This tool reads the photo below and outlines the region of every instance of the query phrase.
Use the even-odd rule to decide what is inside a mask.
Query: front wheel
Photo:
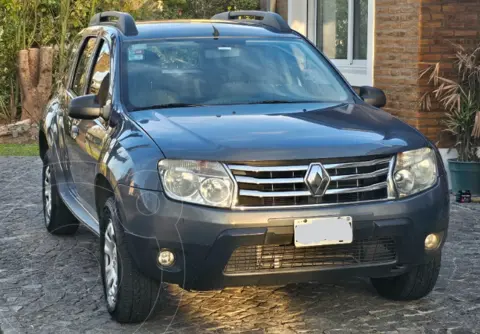
[[[108,199],[104,207],[101,224],[102,230],[100,243],[101,247],[101,268],[107,309],[113,319],[121,323],[136,323],[146,321],[154,311],[155,307],[159,304],[161,291],[161,283],[147,277],[140,273],[132,261],[128,252],[125,238],[125,234],[119,217],[117,213],[115,201],[113,197]]]
[[[390,278],[372,278],[371,281],[373,285],[381,296],[389,299],[402,301],[411,300],[416,300],[427,296],[433,289],[439,276],[441,258],[435,258],[424,264],[418,265],[412,268],[412,270],[399,276]]]

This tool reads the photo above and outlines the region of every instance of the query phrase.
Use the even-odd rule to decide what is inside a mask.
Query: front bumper
[[[162,193],[143,190],[122,185],[118,185],[118,203],[124,226],[130,254],[140,270],[146,275],[165,282],[180,284],[183,288],[201,290],[218,289],[228,286],[261,285],[273,285],[307,281],[331,281],[342,277],[357,276],[378,277],[395,276],[407,271],[412,266],[426,262],[430,257],[441,257],[441,250],[447,234],[449,218],[449,200],[447,182],[442,176],[434,187],[415,196],[401,200],[332,206],[274,210],[235,211],[184,204],[170,200]],[[327,216],[349,216],[353,218],[354,240],[389,237],[395,240],[396,259],[387,263],[363,264],[330,267],[325,266],[275,270],[267,272],[252,272],[240,274],[225,274],[224,269],[235,249],[248,245],[285,245],[293,242],[293,219]],[[163,268],[157,264],[158,251],[164,248],[173,250],[177,259],[173,267]],[[426,251],[423,244],[426,234],[444,232],[441,246],[436,251]]]

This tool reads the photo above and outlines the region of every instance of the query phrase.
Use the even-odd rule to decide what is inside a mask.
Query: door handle
[[[75,140],[79,133],[79,129],[78,126],[74,125],[72,125],[71,130],[71,137]]]

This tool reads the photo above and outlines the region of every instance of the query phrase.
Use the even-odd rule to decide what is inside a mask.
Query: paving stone
[[[0,158],[0,180],[2,187],[0,194],[0,334],[13,333],[231,333],[423,333],[480,333],[480,204],[452,204],[450,232],[444,251],[441,273],[436,288],[429,296],[420,301],[396,303],[379,297],[366,279],[357,278],[326,285],[311,283],[284,286],[231,288],[220,291],[202,292],[187,292],[168,284],[166,295],[167,305],[145,324],[133,325],[120,325],[111,320],[105,308],[98,263],[98,239],[83,227],[73,237],[60,237],[49,235],[44,228],[41,195],[41,161],[34,157]]]

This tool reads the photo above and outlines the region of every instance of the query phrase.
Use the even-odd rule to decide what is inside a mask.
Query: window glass
[[[74,78],[72,85],[72,91],[78,96],[83,95],[85,90],[86,85],[88,80],[88,72],[89,68],[88,67],[90,59],[94,51],[96,41],[96,37],[90,37],[84,42],[84,46],[78,62]]]
[[[314,102],[346,101],[350,96],[332,67],[307,43],[299,39],[259,39],[230,38],[225,40],[204,39],[169,41],[150,41],[125,43],[122,52],[122,96],[126,105],[132,110],[167,104],[180,103],[209,105],[258,103],[263,101]]]
[[[338,60],[347,59],[365,60],[367,58],[368,18],[368,0],[318,0],[317,13],[317,44],[327,57]],[[350,38],[353,42],[353,54],[349,54],[348,45]],[[352,12],[353,22],[349,22],[349,12]],[[349,31],[349,24],[353,25],[353,35]]]
[[[104,78],[109,74],[110,70],[110,50],[108,44],[102,40],[99,52],[97,57],[95,61],[95,65],[92,74],[89,90],[89,94],[98,94],[101,85]]]
[[[348,0],[318,0],[317,27],[317,44],[327,57],[334,59],[347,59],[348,51],[348,10],[349,12]]]
[[[368,0],[355,0],[354,3],[354,50],[353,59],[366,60],[367,58],[367,51],[368,23]]]
[[[62,72],[62,80],[66,88],[67,86],[68,88],[69,79],[72,74],[71,67],[67,65],[70,64],[75,64],[78,51],[83,44],[82,42],[81,44],[82,37],[81,35],[77,35],[74,39],[67,54],[67,55],[64,68],[60,69]]]

